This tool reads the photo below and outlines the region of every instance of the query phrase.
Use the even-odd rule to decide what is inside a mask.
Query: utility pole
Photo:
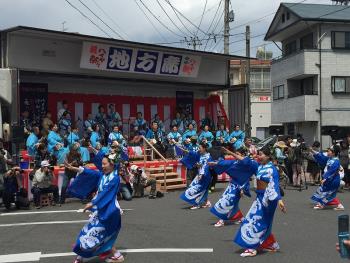
[[[250,25],[246,26],[246,58],[247,56],[246,74],[247,94],[247,117],[248,125],[247,129],[248,137],[252,136],[251,135],[251,102],[250,75]]]
[[[229,54],[229,38],[230,32],[229,34],[230,29],[229,22],[229,4],[230,0],[225,0],[224,11],[224,52],[225,54]]]

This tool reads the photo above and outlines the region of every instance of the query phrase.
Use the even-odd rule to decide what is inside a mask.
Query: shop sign
[[[125,47],[113,46],[98,43],[84,42],[82,52],[80,66],[81,68],[108,71],[126,72],[128,73],[157,75],[181,77],[197,77],[201,61],[201,57],[184,54],[180,54],[176,53]]]

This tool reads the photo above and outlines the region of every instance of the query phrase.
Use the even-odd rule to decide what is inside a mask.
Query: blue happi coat
[[[38,138],[36,134],[35,133],[31,133],[28,137],[26,141],[26,145],[28,153],[31,156],[35,156],[35,155],[37,151],[36,145],[38,142]]]
[[[214,138],[213,134],[209,131],[202,131],[198,138],[198,141],[201,142],[205,139],[206,139],[208,146],[208,148],[211,148],[212,146],[212,142],[214,139]]]
[[[193,152],[191,151],[180,161],[189,169],[193,168],[195,164],[199,165],[198,171],[198,175],[194,179],[190,185],[186,190],[180,197],[184,201],[192,205],[200,206],[206,202],[208,195],[208,187],[211,181],[211,176],[209,170],[208,162],[213,161],[209,153],[201,154],[198,152]]]
[[[218,130],[216,133],[216,140],[219,141],[221,140],[222,137],[224,143],[227,143],[229,140],[229,135],[227,131],[225,130]]]
[[[197,135],[196,131],[194,130],[187,130],[183,133],[182,137],[182,141],[185,141],[187,139]]]
[[[50,131],[47,138],[48,142],[48,152],[56,157],[58,165],[63,164],[66,156],[69,151],[69,149],[64,147],[63,146],[58,149],[57,149],[54,147],[58,144],[64,145],[64,141],[61,136],[57,133],[53,131]]]
[[[108,143],[109,147],[111,145],[113,141],[118,141],[119,143],[123,143],[124,145],[124,138],[121,133],[111,132],[108,137]]]
[[[68,136],[67,137],[68,146],[72,146],[75,143],[80,141],[80,140],[79,136],[75,133],[74,132],[70,132]]]
[[[243,220],[239,230],[234,240],[234,242],[243,248],[248,249],[258,249],[263,242],[268,238],[271,233],[274,214],[279,201],[281,198],[279,186],[279,173],[271,161],[268,164],[259,166],[256,177],[257,179],[267,183],[266,189],[256,191],[257,196],[249,211]]]
[[[236,138],[236,140],[232,145],[233,148],[235,149],[239,149],[243,146],[245,137],[245,133],[243,131],[239,130],[237,131],[233,131],[229,136],[228,140],[230,141],[234,138]]]
[[[91,146],[95,148],[96,148],[98,142],[99,144],[101,140],[101,137],[99,133],[94,131],[91,134],[90,138]]]
[[[338,158],[330,158],[326,156],[322,153],[318,153],[314,155],[315,161],[322,167],[324,167],[324,173],[322,177],[325,181],[317,190],[311,198],[315,202],[322,204],[320,205],[325,205],[333,200],[336,196],[337,191],[340,185],[340,172],[341,166]]]
[[[222,196],[214,206],[210,210],[214,215],[223,220],[228,220],[234,216],[239,210],[239,201],[241,197],[240,193],[242,189],[245,195],[250,196],[249,187],[249,180],[253,174],[256,174],[258,167],[258,163],[246,156],[243,160],[225,160],[219,161],[217,165],[214,168],[216,173],[221,174],[225,172],[230,176],[231,180],[229,184],[224,192]]]
[[[74,193],[75,197],[85,198],[86,194],[97,189],[97,193],[92,200],[93,207],[91,211],[92,213],[88,222],[82,229],[77,238],[73,251],[77,254],[85,258],[97,256],[112,249],[121,227],[121,222],[120,207],[117,199],[117,195],[119,190],[120,180],[118,173],[118,166],[116,166],[114,171],[109,174],[103,174],[103,172],[84,168],[82,172],[77,177],[72,184],[69,189],[70,194]],[[103,156],[103,153],[99,153],[96,157],[96,166],[100,168]]]

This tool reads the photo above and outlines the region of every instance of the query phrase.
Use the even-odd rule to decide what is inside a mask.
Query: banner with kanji
[[[139,74],[144,74],[181,77],[197,77],[201,61],[201,57],[184,54],[151,50],[146,49],[111,46],[103,44],[87,42],[84,42],[82,52],[80,66],[81,68],[108,71],[115,71]]]

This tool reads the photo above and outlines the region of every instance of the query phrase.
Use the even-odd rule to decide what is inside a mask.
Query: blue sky
[[[53,1],[43,0],[0,0],[0,24],[2,29],[19,25],[30,26],[58,30],[62,30],[64,21],[65,31],[100,36],[118,38],[122,37],[127,40],[150,43],[169,43],[164,45],[191,48],[189,39],[195,35],[199,38],[197,49],[218,52],[223,52],[223,20],[221,16],[223,12],[223,0],[87,0],[57,0]],[[263,41],[264,36],[276,10],[281,2],[298,2],[302,0],[290,0],[286,1],[272,0],[231,0],[231,8],[235,14],[235,21],[230,23],[231,30],[230,45],[230,54],[245,55],[245,43],[244,38],[245,24],[250,22],[252,36],[257,36],[252,39],[251,46],[251,55],[254,56],[258,47],[265,45],[266,50],[272,50],[275,56],[280,55],[278,50],[272,43]],[[86,15],[105,32],[99,29],[66,2],[68,1]],[[332,0],[306,0],[305,3],[311,3],[330,4]],[[178,13],[181,22],[167,1],[168,1],[190,21],[188,21]],[[82,3],[92,10],[101,20],[95,17]],[[153,25],[147,19],[138,6],[147,14]],[[208,29],[218,9],[217,15],[210,29]],[[161,5],[169,16],[169,18],[161,8]],[[102,19],[110,28],[104,25]],[[204,10],[203,20],[201,18]],[[217,41],[214,41],[214,34]],[[222,1],[219,9],[220,1]]]

